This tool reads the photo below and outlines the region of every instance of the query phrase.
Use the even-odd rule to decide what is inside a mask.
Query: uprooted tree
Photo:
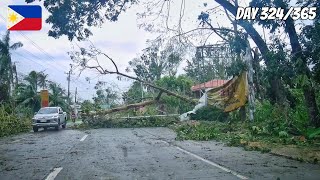
[[[97,71],[103,75],[109,75],[113,74],[134,80],[142,83],[145,85],[155,89],[159,91],[158,96],[152,100],[150,100],[143,102],[134,104],[130,104],[122,107],[119,107],[99,112],[98,114],[108,114],[114,112],[126,110],[133,108],[149,105],[159,102],[161,97],[162,93],[175,97],[192,104],[197,103],[193,98],[183,96],[177,93],[173,92],[137,77],[132,76],[125,73],[120,72],[116,63],[110,56],[96,48],[92,43],[87,49],[83,48],[80,48],[80,51],[76,51],[68,52],[71,58],[76,64],[80,65],[82,71],[86,69],[93,69]],[[99,56],[103,56],[105,61],[106,60],[113,64],[113,70],[107,69],[102,65],[98,58]]]

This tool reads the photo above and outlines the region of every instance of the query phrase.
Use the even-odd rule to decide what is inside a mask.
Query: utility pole
[[[70,64],[70,69],[68,73],[64,73],[68,75],[67,77],[68,85],[68,91],[67,89],[68,93],[67,95],[68,101],[68,106],[70,107],[68,107],[71,113],[71,106],[70,91],[70,85],[72,70],[72,64]],[[71,114],[70,115],[71,117]]]
[[[144,98],[144,94],[143,83],[141,81],[141,102],[143,102]]]
[[[253,65],[252,67],[253,58],[251,52],[251,50],[250,45],[248,39],[247,41],[247,45],[246,49],[245,60],[247,64],[248,73],[247,78],[248,78],[249,92],[248,98],[249,104],[249,118],[252,123],[254,121],[255,103],[254,105],[255,97],[255,96],[253,84]]]
[[[76,105],[77,101],[77,88],[76,86],[75,95],[75,100],[74,102]]]
[[[67,88],[68,94],[67,93],[68,100],[68,105],[70,106],[71,103],[70,98],[70,85],[72,70],[72,64],[70,64],[70,69],[68,73],[64,73],[68,75],[67,79],[68,83],[68,90]]]

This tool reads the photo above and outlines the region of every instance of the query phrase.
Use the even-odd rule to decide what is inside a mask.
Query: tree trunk
[[[269,51],[268,47],[263,39],[253,26],[253,24],[252,24],[246,20],[240,20],[239,19],[238,24],[243,27],[253,40],[258,47],[262,55],[265,57]],[[214,0],[226,9],[235,16],[236,16],[237,11],[237,7],[233,5],[227,0]],[[267,61],[266,62],[267,64]]]
[[[305,75],[309,78],[308,79],[309,82],[304,85],[303,89],[306,105],[307,106],[310,120],[310,124],[316,127],[320,127],[320,121],[319,110],[317,105],[315,91],[313,86],[312,85],[311,80],[312,82],[311,72],[308,66],[306,58],[303,54],[302,52],[302,48],[298,38],[293,19],[290,16],[285,22],[285,29],[289,36],[290,42],[292,49],[293,61],[296,65],[296,67],[298,71],[298,75]]]
[[[285,95],[283,86],[281,80],[277,77],[275,76],[270,78],[270,82],[271,82],[269,91],[272,92],[269,95],[272,104],[276,103],[280,104],[284,104],[284,103],[286,99],[286,95]]]
[[[289,15],[289,18],[285,22],[285,29],[288,34],[290,39],[290,43],[292,48],[293,60],[301,59],[304,63],[296,63],[299,71],[298,74],[307,75],[310,80],[311,77],[309,68],[307,67],[306,60],[302,55],[302,49],[300,44],[298,38],[295,28],[293,19]],[[314,88],[311,86],[303,88],[306,104],[309,110],[310,121],[312,125],[319,127],[320,121],[319,112],[316,101]],[[253,40],[258,47],[262,55],[266,57],[269,52],[269,50],[266,44],[262,38],[259,34],[255,29],[252,24],[245,20],[239,20],[238,24],[243,27]],[[233,5],[227,0],[214,0],[225,8],[235,16],[238,8]],[[268,62],[266,59],[266,64],[268,67]],[[286,11],[285,13],[287,13],[287,9]]]
[[[101,115],[110,114],[110,113],[122,111],[127,110],[134,108],[150,105],[155,103],[159,101],[156,100],[151,100],[142,102],[139,103],[131,104],[115,108],[106,110],[104,111],[99,112],[91,114],[91,115],[95,115],[96,114]]]
[[[242,106],[239,111],[239,113],[241,121],[245,121],[246,119],[246,107],[244,106]]]
[[[160,98],[162,94],[162,92],[160,92],[156,98],[152,100],[142,102],[138,103],[132,104],[127,105],[115,108],[106,110],[104,111],[99,112],[90,114],[91,115],[103,115],[110,114],[110,113],[122,111],[134,108],[145,106],[149,105],[154,104],[160,101]],[[85,113],[84,115],[86,115]]]
[[[267,58],[270,52],[266,43],[260,35],[253,26],[253,24],[246,20],[238,20],[237,22],[240,26],[244,28],[247,33],[252,39],[255,43],[259,49],[262,55],[265,60],[266,66],[269,67],[269,62]],[[216,2],[222,6],[231,13],[235,16],[236,16],[237,10],[238,7],[232,4],[227,0],[215,0]],[[270,80],[269,82],[270,86],[272,83]],[[278,79],[280,77],[274,77]],[[277,96],[279,96],[278,94]],[[278,90],[277,91],[278,93]]]
[[[309,118],[310,118],[310,122],[313,126],[317,127],[320,127],[319,115],[319,111],[317,107],[314,89],[312,88],[306,87],[308,88],[304,88],[304,94],[306,105],[307,103]]]

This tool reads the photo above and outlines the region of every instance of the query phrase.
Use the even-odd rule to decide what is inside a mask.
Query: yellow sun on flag
[[[18,19],[17,15],[14,13],[9,14],[9,15],[8,19],[9,17],[9,22],[15,23]]]

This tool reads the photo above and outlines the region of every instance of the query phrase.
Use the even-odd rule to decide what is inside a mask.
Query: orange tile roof
[[[228,81],[229,80],[221,80],[216,79],[203,83],[192,86],[191,89],[193,91],[198,91],[202,89],[213,88],[218,87],[222,85]]]

